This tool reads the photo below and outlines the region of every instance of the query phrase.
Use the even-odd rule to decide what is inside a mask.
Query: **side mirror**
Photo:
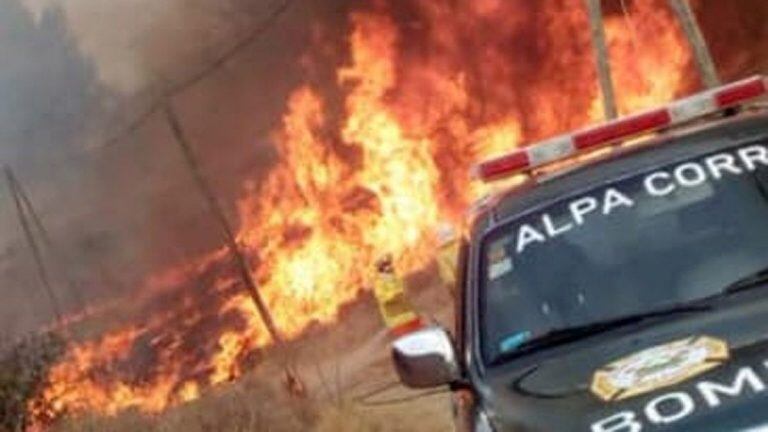
[[[432,326],[403,336],[394,341],[392,347],[392,354],[395,367],[401,382],[405,385],[412,388],[427,388],[450,384],[460,379],[460,374],[455,349],[448,333],[443,328]]]

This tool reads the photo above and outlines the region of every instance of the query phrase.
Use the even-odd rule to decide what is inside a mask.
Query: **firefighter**
[[[386,254],[376,262],[376,272],[374,284],[374,291],[380,312],[385,324],[393,336],[400,336],[423,327],[423,322],[406,298],[404,281],[395,272],[392,254]]]

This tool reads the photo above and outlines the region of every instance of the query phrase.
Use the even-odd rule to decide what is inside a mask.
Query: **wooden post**
[[[63,318],[60,303],[54,291],[39,247],[33,233],[16,186],[15,178],[11,169],[7,165],[4,169],[9,190],[11,193],[16,209],[19,222],[33,257],[40,281],[48,297],[57,322],[61,323]]]
[[[680,22],[688,40],[693,50],[697,66],[702,77],[703,82],[707,88],[714,88],[721,84],[717,70],[709,49],[693,12],[687,0],[669,0],[670,5],[676,14]]]
[[[171,131],[183,154],[187,166],[201,194],[207,203],[209,211],[217,222],[223,238],[237,266],[241,279],[253,301],[260,316],[276,346],[283,351],[285,347],[285,342],[275,324],[270,312],[261,295],[255,282],[252,277],[250,268],[244,255],[240,249],[233,231],[219,201],[207,181],[194,154],[170,100],[165,103],[164,108]],[[286,357],[284,368],[284,383],[289,393],[295,397],[306,397],[306,386],[301,378],[287,359],[287,353],[283,352]]]
[[[209,185],[201,170],[196,157],[186,138],[178,118],[169,101],[165,105],[165,112],[173,135],[183,153],[186,164],[201,194],[207,203],[209,211],[217,222],[223,238],[236,264],[242,280],[256,307],[272,339],[279,344],[282,340],[269,311],[252,277],[250,269],[244,256],[239,247],[235,236],[224,213],[221,205]]]
[[[20,198],[22,204],[28,212],[32,222],[39,232],[42,240],[46,247],[51,248],[52,246],[52,241],[47,230],[38,216],[26,192],[12,171],[8,170],[11,187],[15,190],[16,195]]]
[[[591,32],[591,37],[595,53],[599,84],[602,96],[605,116],[608,120],[616,118],[618,114],[615,97],[614,85],[612,80],[603,22],[602,9],[600,0],[585,0],[587,5]]]
[[[39,216],[26,192],[16,176],[10,170],[8,171],[10,186],[14,191],[15,196],[19,198],[25,215],[28,215],[42,240],[43,245],[53,256],[54,260],[59,266],[66,267],[66,264],[62,258],[59,250],[53,242],[49,233]],[[59,268],[69,292],[74,298],[81,310],[85,310],[86,306],[85,302],[78,288],[69,275],[65,268]]]

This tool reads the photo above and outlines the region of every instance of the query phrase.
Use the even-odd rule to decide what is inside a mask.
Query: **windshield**
[[[483,355],[488,363],[528,341],[553,330],[582,325],[671,306],[715,294],[734,281],[768,266],[768,147],[761,144],[720,152],[635,175],[552,203],[504,224],[487,235],[482,244],[480,311]]]

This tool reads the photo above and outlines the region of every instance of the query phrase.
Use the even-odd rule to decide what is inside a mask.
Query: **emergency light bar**
[[[557,136],[493,159],[479,163],[473,169],[473,177],[488,181],[530,170],[554,162],[563,160],[587,150],[592,150],[637,135],[688,122],[723,110],[766,95],[768,91],[768,78],[760,75],[696,94],[661,107],[589,127],[573,133]]]

